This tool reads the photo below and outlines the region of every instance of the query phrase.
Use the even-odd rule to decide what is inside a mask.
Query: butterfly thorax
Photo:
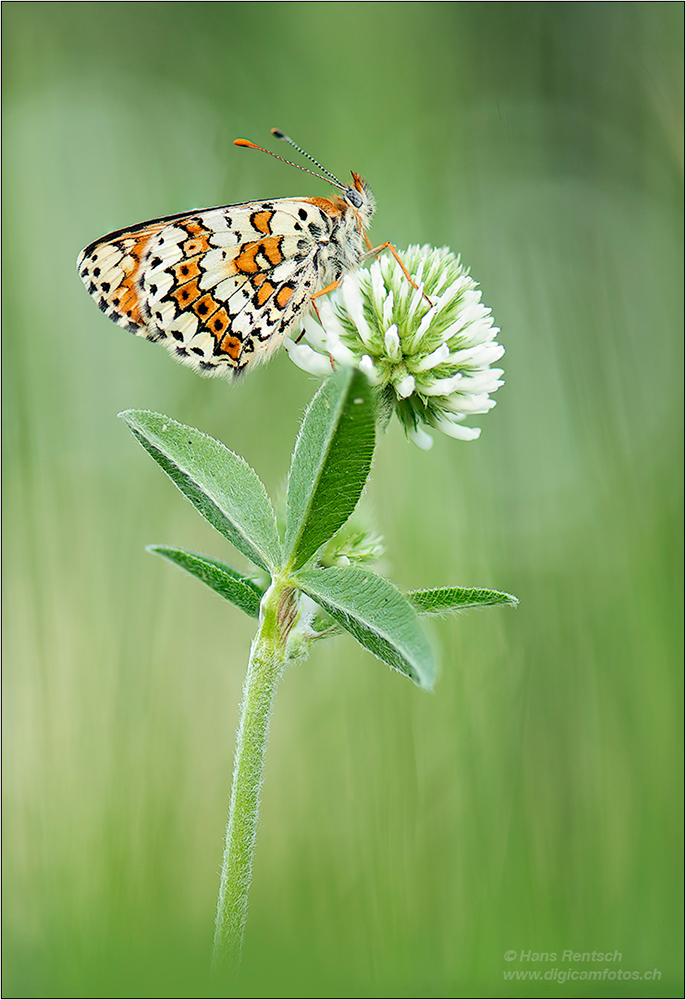
[[[319,283],[321,288],[340,279],[357,267],[368,246],[366,233],[375,209],[375,200],[369,187],[357,174],[353,174],[354,185],[343,190],[343,197],[300,199],[316,207],[319,211],[319,218],[310,230],[317,243],[316,257],[319,274]]]

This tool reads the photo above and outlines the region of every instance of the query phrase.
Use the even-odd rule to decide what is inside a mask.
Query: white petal
[[[435,379],[427,384],[422,384],[420,391],[424,396],[446,396],[460,390],[463,377],[462,373],[458,372],[457,374],[449,378],[439,379]]]
[[[428,355],[414,366],[415,372],[423,372],[429,370],[445,361],[449,357],[450,353],[449,346],[445,343]]]
[[[498,360],[505,353],[505,349],[500,344],[494,343],[484,343],[454,352],[447,359],[450,363],[459,365],[466,364],[485,368],[491,363]]]
[[[306,316],[303,325],[305,332],[305,339],[321,354],[330,354],[338,361],[349,366],[357,364],[357,355],[342,343],[332,324],[328,324],[329,333],[311,316]],[[338,330],[342,328],[336,319]]]
[[[401,355],[401,348],[397,325],[393,324],[386,332],[384,336],[384,341],[387,355],[392,360],[398,360]]]
[[[318,307],[323,326],[328,335],[339,337],[345,332],[343,327],[337,315],[332,302],[329,298],[324,298],[319,300]]]
[[[394,299],[394,295],[393,290],[389,290],[383,305],[383,322],[384,326],[390,325],[391,319],[393,313]]]
[[[348,275],[342,281],[340,287],[341,292],[346,309],[354,323],[365,346],[369,346],[371,339],[371,331],[364,315],[363,306],[363,302],[358,283],[354,275]]]
[[[492,342],[481,344],[482,353],[478,355],[480,365],[484,366],[489,365],[498,360],[504,355],[505,349],[501,344],[492,341]]]
[[[434,286],[431,294],[435,296],[439,295],[446,282],[448,279],[448,275],[446,271],[442,271],[444,272],[439,272],[438,278]]]
[[[444,291],[435,303],[436,312],[439,313],[448,304],[453,300],[464,293],[474,282],[467,274],[462,274]]]
[[[408,374],[396,383],[394,383],[397,395],[403,398],[408,398],[414,392],[415,386],[415,380],[413,375]]]
[[[489,310],[477,301],[464,301],[460,304],[458,318],[441,335],[446,342],[457,336],[466,348],[494,339],[500,330],[493,326],[493,321]]]
[[[413,319],[416,311],[422,301],[423,291],[423,286],[418,283],[418,287],[413,292],[406,316],[406,323],[408,327]],[[405,288],[410,287],[403,275],[404,285]]]
[[[487,316],[467,324],[459,335],[459,342],[462,347],[469,347],[488,343],[494,341],[500,331],[499,328],[493,326],[491,317]]]
[[[429,450],[434,444],[433,438],[420,427],[408,430],[408,436],[417,446],[423,450]]]
[[[481,432],[480,428],[470,428],[454,422],[450,420],[447,418],[438,418],[433,421],[433,426],[446,435],[459,440],[474,440],[479,437]]]
[[[324,312],[327,312],[326,306],[331,310],[332,316],[326,315],[326,330],[311,316],[306,317],[303,324],[307,341],[317,350],[321,353],[330,354],[338,361],[347,366],[355,366],[358,357],[346,346],[342,343],[339,334],[343,329],[329,303],[325,303]]]
[[[462,414],[486,413],[495,407],[497,401],[490,398],[486,393],[475,394],[455,392],[456,393],[443,399],[440,404],[442,408],[453,413],[457,413],[458,411]]]
[[[383,310],[386,291],[379,261],[375,260],[370,269],[372,294],[375,301],[376,308],[380,313]]]
[[[370,356],[368,355],[363,355],[358,364],[359,369],[364,373],[371,384],[376,385],[380,384],[382,380]]]
[[[329,338],[329,352],[333,357],[337,361],[348,367],[353,367],[357,365],[358,361],[358,356],[345,345],[338,340],[334,340],[334,338]]]
[[[420,344],[423,338],[437,314],[435,306],[432,306],[424,315],[416,332],[413,336],[411,342],[413,347]]]
[[[490,393],[495,391],[505,383],[498,376],[504,374],[501,369],[489,369],[472,373],[465,373],[459,387],[459,391],[473,393]]]
[[[467,321],[463,315],[460,315],[441,335],[446,342],[461,332]]]
[[[300,368],[305,371],[318,376],[326,376],[332,374],[333,370],[330,359],[326,356],[315,351],[310,347],[304,344],[296,344],[294,341],[286,340],[284,346],[291,360]]]
[[[304,318],[303,325],[306,340],[314,347],[323,350],[328,350],[328,336],[326,331],[322,325],[312,316],[309,315]]]

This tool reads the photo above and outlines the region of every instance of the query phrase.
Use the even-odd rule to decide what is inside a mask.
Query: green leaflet
[[[424,615],[441,614],[480,607],[503,605],[516,607],[519,603],[517,598],[507,593],[480,588],[443,587],[410,592],[406,596],[417,612]]]
[[[341,371],[324,382],[307,409],[296,444],[289,474],[287,501],[287,519],[285,545],[286,559],[296,569],[304,565],[323,543],[327,542],[345,522],[353,511],[363,491],[370,469],[375,443],[375,412],[370,387],[363,373],[347,369]]]
[[[258,476],[245,461],[213,438],[158,413],[129,410],[121,414],[136,437],[202,515],[254,563],[288,586],[296,586],[314,600],[331,618],[380,659],[427,690],[433,686],[436,671],[432,653],[417,615],[443,614],[469,608],[519,603],[512,595],[487,589],[447,587],[415,591],[404,596],[381,576],[357,566],[301,569],[347,520],[357,504],[368,477],[375,441],[375,407],[366,377],[357,371],[345,370],[328,379],[317,392],[304,417],[289,473],[286,537],[287,559],[283,561],[273,507]],[[259,618],[263,591],[251,580],[217,559],[169,546],[149,546],[149,550],[178,565],[252,617]]]
[[[217,559],[180,549],[162,545],[148,545],[147,551],[162,556],[196,577],[221,596],[238,607],[251,617],[258,618],[262,593],[256,583],[240,574],[230,566]]]
[[[272,570],[280,565],[281,555],[274,511],[264,486],[255,472],[245,461],[210,436],[163,415],[148,411],[128,410],[120,414],[142,445],[169,476],[178,488],[209,522],[252,562],[265,569]]]
[[[431,689],[435,679],[435,666],[432,653],[414,609],[405,597],[389,582],[372,572],[353,567],[333,568],[306,571],[296,574],[296,584],[330,614],[332,618],[382,661],[409,677],[422,688]]]

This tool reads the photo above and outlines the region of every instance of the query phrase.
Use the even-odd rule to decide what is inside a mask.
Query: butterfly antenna
[[[281,131],[273,128],[270,133],[278,139],[286,141],[304,156],[312,162],[338,185],[342,188],[344,187],[333,174],[325,168],[313,157],[296,144],[292,139]]]
[[[312,157],[307,157],[314,162],[327,176],[320,175],[311,170],[284,158],[244,138],[238,138],[233,141],[235,145],[248,148],[253,148],[264,152],[271,156],[304,172],[306,172],[328,183],[330,177],[336,186],[345,191],[344,186],[336,179],[334,175],[318,164]],[[287,138],[280,133],[274,133],[280,137]]]

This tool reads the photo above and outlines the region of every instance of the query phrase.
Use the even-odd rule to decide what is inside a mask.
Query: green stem
[[[244,684],[240,720],[237,734],[232,788],[223,859],[216,917],[212,967],[214,972],[234,970],[239,966],[248,907],[248,899],[259,812],[259,803],[270,718],[276,688],[286,663],[286,639],[291,626],[294,609],[293,592],[280,581],[275,581],[262,599],[259,628],[252,644],[248,668]]]

